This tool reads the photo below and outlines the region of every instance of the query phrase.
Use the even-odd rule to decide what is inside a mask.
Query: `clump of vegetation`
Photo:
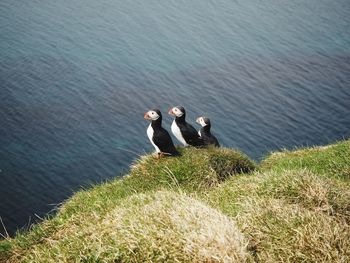
[[[137,178],[142,180],[144,189],[151,188],[155,181],[165,186],[169,184],[174,187],[180,186],[184,189],[190,191],[205,189],[209,187],[214,186],[229,176],[236,174],[252,172],[256,167],[254,163],[245,155],[237,151],[224,148],[210,147],[206,149],[191,148],[179,149],[182,155],[180,158],[164,158],[156,161],[153,156],[146,156],[137,161],[134,165],[130,173],[131,177]]]
[[[241,228],[243,233],[248,235],[251,243],[250,248],[257,262],[347,262],[350,258],[350,229],[349,225],[335,217],[328,216],[324,213],[303,208],[302,206],[294,204],[289,204],[282,199],[266,198],[255,198],[247,198],[243,205],[244,209],[236,219]]]
[[[349,184],[336,180],[317,175],[312,172],[305,170],[287,170],[282,173],[272,172],[268,172],[259,176],[264,176],[260,193],[275,198],[284,198],[287,202],[301,205],[306,208],[316,211],[322,211],[330,215],[342,216],[350,219],[350,191]]]
[[[151,194],[137,194],[125,199],[122,205],[115,208],[102,217],[95,215],[88,218],[80,218],[81,224],[68,225],[58,231],[47,240],[43,240],[43,243],[35,245],[21,260],[28,262],[73,262],[79,259],[84,262],[225,262],[245,262],[249,257],[246,247],[247,243],[233,221],[223,214],[199,201],[189,197],[184,194],[166,191],[161,191]]]
[[[136,262],[144,261],[155,262],[225,262],[245,262],[249,256],[246,250],[247,243],[244,239],[242,234],[233,221],[226,216],[216,210],[197,200],[178,193],[170,192],[158,192],[153,195],[139,195],[131,198],[121,207],[112,212],[105,220],[105,225],[109,226],[112,230],[118,229],[119,236],[115,236],[115,241],[119,243],[126,255],[121,259],[129,258]],[[122,223],[118,224],[117,216],[119,216]],[[126,204],[131,202],[131,206]]]
[[[151,156],[143,157],[134,164],[128,176],[77,193],[60,208],[56,216],[33,227],[30,232],[18,233],[15,238],[0,241],[0,261],[17,262],[160,262],[168,261],[195,262],[350,262],[350,181],[348,176],[350,155],[350,140],[329,146],[271,154],[258,168],[245,156],[236,151],[215,148],[203,149],[188,148],[180,149],[182,156],[178,158],[165,158],[158,160]]]
[[[209,168],[215,171],[218,181],[223,181],[227,178],[235,174],[242,174],[242,173],[246,174],[251,172],[256,168],[253,162],[247,158],[246,158],[240,153],[236,151],[233,151],[229,149],[221,148],[220,151],[217,147],[213,149],[214,153],[209,157],[208,164]]]
[[[220,209],[223,213],[228,215],[236,221],[242,232],[250,242],[249,248],[256,261],[267,262],[285,261],[296,262],[345,262],[344,259],[350,259],[350,229],[349,225],[350,219],[350,184],[336,179],[319,176],[307,170],[287,170],[279,172],[274,171],[266,172],[258,172],[250,176],[242,176],[230,179],[205,195],[204,199],[212,206]]]
[[[262,170],[274,170],[279,171],[305,168],[316,173],[316,174],[337,177],[341,179],[350,180],[350,164],[349,160],[350,156],[350,140],[344,141],[335,144],[326,146],[300,149],[293,151],[284,150],[286,151],[272,153],[264,160],[262,162],[260,166]]]

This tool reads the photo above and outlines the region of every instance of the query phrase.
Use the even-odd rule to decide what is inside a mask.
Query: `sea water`
[[[143,119],[143,113],[152,108],[159,108],[163,113],[164,125],[169,131],[172,118],[166,113],[170,106],[181,105],[186,108],[189,122],[195,125],[195,118],[203,114],[211,119],[213,132],[223,146],[239,149],[257,161],[273,150],[331,143],[350,135],[350,1],[346,0],[264,0],[191,0],[133,0],[104,0],[48,1],[1,0],[0,5],[0,215],[10,235],[20,228],[25,228],[51,211],[76,191],[121,175],[126,172],[130,163],[140,155],[153,151],[146,134],[148,122]]]

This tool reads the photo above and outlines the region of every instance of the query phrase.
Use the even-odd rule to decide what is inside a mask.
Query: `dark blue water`
[[[138,155],[153,150],[146,135],[147,122],[143,120],[143,112],[157,106],[165,113],[171,105],[184,105],[188,112],[188,120],[193,123],[197,116],[203,114],[211,118],[214,132],[224,146],[238,148],[257,161],[272,150],[330,143],[350,135],[350,0],[340,0],[246,1],[242,0],[144,1],[105,0],[101,1],[81,0],[73,1],[1,0],[0,8],[0,215],[10,233],[37,220],[79,189],[121,175]],[[171,117],[166,115],[164,126],[170,129]]]

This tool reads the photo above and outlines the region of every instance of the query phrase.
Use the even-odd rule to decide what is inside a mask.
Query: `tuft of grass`
[[[301,206],[294,204],[290,204],[281,199],[276,199],[268,197],[263,197],[259,198],[247,198],[243,204],[244,210],[235,218],[243,230],[242,232],[250,235],[250,249],[257,262],[347,262],[350,258],[350,229],[349,225],[323,213],[306,209]]]
[[[272,169],[278,171],[306,168],[318,174],[324,174],[328,176],[332,176],[347,180],[350,180],[350,140],[346,140],[332,145],[302,149],[291,151],[286,150],[282,152],[271,153],[265,160],[263,160],[260,166],[263,171]]]
[[[235,220],[243,233],[250,241],[249,249],[256,262],[347,262],[350,258],[350,184],[336,179],[319,176],[309,170],[296,170],[257,172],[249,176],[242,176],[231,178],[201,197],[210,205],[217,208]]]
[[[330,215],[342,216],[343,217],[350,221],[350,184],[331,178],[322,177],[313,173],[306,169],[302,170],[297,170],[285,171],[282,173],[278,173],[274,171],[258,175],[262,177],[261,188],[258,190],[259,194],[275,198],[283,198],[290,203],[299,204],[308,209],[318,211],[322,211]]]
[[[125,199],[122,205],[115,208],[102,217],[94,214],[88,218],[80,218],[82,224],[68,225],[43,242],[35,246],[19,260],[27,262],[75,262],[79,261],[86,262],[246,262],[250,256],[246,249],[247,244],[242,234],[233,221],[223,214],[199,201],[180,193],[165,191],[159,191],[155,193],[143,194],[137,194]]]
[[[254,171],[257,166],[247,156],[237,151],[224,148],[211,147],[206,149],[190,148],[179,148],[182,155],[180,158],[164,158],[156,161],[153,156],[146,156],[137,161],[133,166],[129,176],[142,181],[144,190],[152,188],[156,180],[158,185],[165,186],[176,187],[181,186],[184,190],[191,191],[198,191],[205,190],[209,187],[215,186],[226,178],[234,174],[247,173]]]
[[[0,262],[5,262],[6,258],[9,257],[10,253],[12,247],[10,241],[8,240],[2,240],[4,241],[0,241]]]
[[[350,219],[350,184],[331,177],[327,178],[316,175],[310,171],[304,169],[279,172],[271,171],[263,173],[259,172],[249,176],[241,176],[231,178],[201,197],[210,205],[217,208],[235,220],[243,234],[250,240],[249,249],[256,262],[347,262],[350,258],[350,229],[349,225]]]
[[[208,161],[208,165],[210,169],[215,171],[217,181],[221,182],[234,174],[243,174],[241,173],[247,174],[255,170],[255,164],[249,159],[245,156],[238,152],[225,148],[213,148],[213,154],[211,154]]]

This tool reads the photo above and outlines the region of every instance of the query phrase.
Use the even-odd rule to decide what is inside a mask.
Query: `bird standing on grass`
[[[150,141],[154,147],[157,153],[159,158],[165,155],[172,156],[176,156],[180,155],[178,151],[177,151],[169,134],[167,130],[165,130],[162,126],[162,116],[161,112],[157,109],[152,109],[154,110],[150,110],[144,114],[144,118],[148,120],[151,120],[151,124],[149,126],[147,130],[147,134]]]
[[[171,108],[168,113],[171,115],[175,116],[175,120],[173,122],[171,126],[171,130],[175,137],[185,146],[191,145],[192,146],[204,146],[204,142],[203,141],[198,134],[195,128],[186,122],[185,117],[186,119],[186,113],[185,109],[181,106],[178,106]]]
[[[198,132],[199,135],[202,140],[203,140],[205,145],[213,145],[217,147],[220,147],[219,143],[217,139],[211,132],[211,123],[209,118],[205,117],[198,117],[196,120],[196,122],[200,124],[202,127]]]

